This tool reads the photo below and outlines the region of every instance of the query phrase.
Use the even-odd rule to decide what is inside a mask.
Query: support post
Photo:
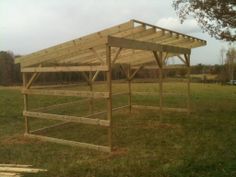
[[[163,100],[163,73],[162,66],[163,54],[164,53],[160,52],[159,59],[159,64],[160,62],[159,69],[159,86],[160,98],[159,102],[160,110],[160,119],[162,119],[162,114]]]
[[[131,67],[129,63],[128,70],[128,79],[127,77],[128,81],[128,88],[129,98],[128,98],[129,112],[131,113],[132,104],[132,100],[131,95],[132,97],[131,88],[131,79],[132,81],[131,74]]]
[[[89,109],[90,113],[93,113],[94,111],[94,99],[95,98],[91,97],[89,103]],[[93,80],[92,73],[90,70],[89,75],[89,83],[90,91],[93,92],[93,83],[92,78]]]
[[[27,94],[23,94],[24,102],[24,111],[27,111],[28,109],[28,95]],[[25,134],[28,134],[29,132],[29,121],[27,116],[24,116],[25,122]],[[26,89],[27,85],[27,77],[26,73],[23,73],[23,88]]]
[[[187,104],[188,114],[189,116],[191,111],[190,98],[190,84],[191,80],[190,73],[191,75],[190,60],[190,55],[185,55],[186,62],[187,68]]]
[[[109,122],[110,120],[110,126],[108,128],[108,144],[110,148],[111,152],[113,148],[112,145],[112,77],[111,60],[111,48],[107,43],[106,45],[106,65],[108,66],[108,70],[106,75],[107,83],[108,95],[109,95],[107,99],[107,118]]]
[[[160,115],[160,119],[162,118],[162,114],[163,98],[163,52],[159,52],[159,56],[156,51],[153,51],[154,56],[159,67],[159,101]]]

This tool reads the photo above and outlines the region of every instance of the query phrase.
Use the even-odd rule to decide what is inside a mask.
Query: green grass
[[[113,142],[115,147],[119,149],[113,154],[108,154],[85,149],[66,146],[29,139],[23,137],[24,127],[24,121],[21,114],[23,107],[23,98],[19,90],[0,88],[0,163],[8,163],[31,164],[35,167],[48,169],[47,173],[34,174],[26,176],[55,177],[92,177],[96,176],[107,177],[117,176],[124,177],[154,176],[159,177],[232,177],[236,176],[236,87],[205,84],[191,84],[192,113],[189,118],[186,114],[178,113],[165,113],[161,119],[159,118],[158,111],[142,110],[132,110],[132,115],[126,110],[114,112],[114,121]],[[68,124],[60,128],[55,128],[42,134],[68,139],[105,145],[106,143],[106,129],[93,126],[88,126],[77,124]],[[167,93],[179,93],[183,96],[165,94],[164,105],[172,107],[184,107],[186,104],[184,93],[186,85],[179,83],[166,83],[164,87]],[[29,108],[34,108],[74,100],[75,98],[69,98],[37,96],[33,96],[30,100],[32,106]],[[85,115],[89,112],[86,104],[78,104],[66,107],[48,112],[75,115]],[[158,96],[133,96],[133,102],[138,104],[153,105],[158,105]],[[158,91],[158,84],[143,84],[135,83],[132,87],[132,91],[149,91],[153,92]],[[31,128],[38,128],[55,123],[41,120],[31,119]],[[117,96],[114,100],[114,106],[118,106],[127,104],[127,98],[124,96]],[[127,90],[127,84],[113,84],[113,90],[117,92]],[[96,101],[95,106],[96,111],[102,110],[106,104],[105,100],[100,102]],[[103,85],[97,85],[94,90],[102,91],[106,87]],[[80,89],[87,90],[85,86]],[[79,87],[74,87],[73,89],[79,89]]]

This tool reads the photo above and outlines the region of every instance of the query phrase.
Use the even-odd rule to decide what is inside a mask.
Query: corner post
[[[107,102],[107,118],[109,122],[110,120],[110,126],[108,128],[108,142],[111,152],[113,148],[112,145],[112,77],[111,60],[111,48],[107,43],[106,45],[106,64],[108,67],[108,71],[106,73],[108,95]]]
[[[159,101],[160,111],[160,118],[162,118],[163,106],[163,72],[162,68],[163,62],[163,54],[161,51],[159,54],[159,91],[160,97]]]
[[[93,113],[94,111],[94,98],[92,98],[94,97],[90,98],[89,105],[89,109],[90,113]],[[92,75],[92,71],[90,71],[89,74],[89,83],[90,91],[93,92],[93,86]]]
[[[27,116],[24,116],[25,122],[25,134],[29,134],[29,121]],[[24,111],[27,111],[28,109],[28,95],[26,94],[23,95],[24,101]],[[27,77],[26,73],[23,73],[22,77],[23,75],[23,89],[26,89],[27,87]]]
[[[188,115],[190,115],[191,109],[191,105],[190,101],[191,103],[190,96],[191,98],[190,88],[191,78],[190,73],[191,75],[190,59],[190,54],[189,54],[185,55],[185,56],[187,68],[187,103]]]
[[[129,113],[131,113],[132,105],[132,101],[131,86],[131,80],[132,82],[131,73],[131,66],[129,63],[128,70],[128,92],[129,96],[128,101],[129,109]]]

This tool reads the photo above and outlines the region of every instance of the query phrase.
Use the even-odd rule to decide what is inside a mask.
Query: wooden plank
[[[91,50],[92,52],[97,59],[98,60],[102,63],[100,64],[105,64],[104,60],[103,59],[99,54],[99,52],[98,54],[94,48],[90,48],[90,52]]]
[[[23,94],[24,100],[24,106],[23,110],[26,111],[28,110],[28,95],[27,94]],[[27,116],[24,116],[25,122],[25,133],[28,133],[29,131],[29,121]],[[25,73],[23,73],[23,88],[25,89],[27,85],[27,74]]]
[[[44,169],[28,168],[18,167],[0,167],[0,171],[3,172],[9,172],[24,173],[35,173],[48,171]]]
[[[170,70],[175,69],[173,70],[180,69],[186,69],[186,65],[172,65],[174,66],[170,65],[166,65],[168,66],[165,66],[161,69],[166,70]],[[158,70],[159,68],[159,66],[151,65],[144,65],[142,69],[153,70]],[[133,66],[132,69],[137,69],[141,66]]]
[[[34,95],[43,95],[60,96],[74,96],[81,97],[92,98],[90,97],[99,98],[108,98],[109,94],[108,92],[98,92],[84,91],[66,90],[59,90],[41,89],[23,89],[22,92],[23,94]]]
[[[117,52],[116,52],[114,57],[112,61],[112,65],[114,65],[122,49],[123,48],[118,48]]]
[[[131,77],[131,67],[129,63],[127,75],[128,77],[128,94],[129,92],[128,99],[129,111],[131,114],[132,106],[132,95],[131,90],[132,92],[131,85],[132,77],[131,79],[132,75]]]
[[[206,45],[206,41],[192,36],[187,35],[183,33],[178,32],[164,28],[157,26],[147,23],[137,20],[134,20],[133,18],[134,23],[144,24],[145,25],[156,28],[157,29],[164,31],[166,31],[176,34],[187,37],[187,38],[197,40],[201,42],[202,42],[203,45]]]
[[[0,164],[0,167],[32,167],[32,165],[28,165],[14,164]]]
[[[108,113],[106,112],[108,111],[102,111],[98,112],[84,116],[86,117],[90,117],[99,115],[104,114]],[[112,108],[112,111],[115,111],[129,107],[129,105],[123,105],[125,106],[115,107],[117,108]]]
[[[129,21],[122,24],[117,25],[95,33],[90,34],[86,36],[73,40],[54,46],[33,53],[16,59],[15,63],[20,63],[28,61],[33,62],[35,60],[34,64],[40,63],[53,57],[49,54],[59,53],[74,50],[80,50],[81,47],[86,49],[85,45],[88,48],[94,47],[98,40],[105,39],[107,35],[115,34],[124,31],[128,30],[133,28],[133,21]],[[41,60],[37,62],[36,61],[40,58],[41,58]],[[105,44],[105,41],[101,42]]]
[[[68,66],[64,67],[66,66],[49,67],[33,67],[21,68],[21,72],[34,72],[32,73],[39,72],[70,72],[87,71],[98,71],[96,70],[103,71],[107,71],[108,69],[108,67],[107,66],[103,66],[99,65],[101,66]]]
[[[162,111],[169,112],[181,112],[186,113],[189,111],[185,108],[176,108],[162,107]],[[137,105],[132,105],[133,108],[141,109],[154,110],[160,110],[160,107],[156,106],[151,106]]]
[[[18,173],[6,172],[0,172],[0,177],[20,177],[22,176]]]
[[[163,45],[150,42],[140,41],[129,39],[120,38],[109,36],[108,37],[108,44],[113,47],[120,47],[124,48],[141,50],[156,51],[173,53],[190,54],[191,50],[186,48],[177,47],[168,45]]]
[[[41,128],[31,131],[29,132],[32,133],[39,133],[43,131],[44,131],[57,127],[68,124],[69,123],[71,122],[61,122],[63,123],[58,123],[53,125]]]
[[[107,119],[110,123],[110,127],[108,129],[108,143],[111,150],[113,149],[112,142],[112,72],[111,61],[112,63],[111,58],[111,47],[108,45],[106,45],[106,63],[108,67],[108,71],[106,72],[107,86],[108,95],[107,102]]]
[[[26,137],[35,138],[40,140],[49,142],[56,143],[64,145],[68,145],[78,147],[89,149],[97,150],[103,152],[111,152],[111,151],[110,147],[105,146],[97,145],[86,143],[78,142],[74,141],[66,140],[55,138],[38,135],[32,134],[25,134]]]
[[[69,102],[56,104],[43,107],[39,107],[39,108],[32,109],[32,111],[37,111],[35,112],[40,111],[47,111],[60,108],[65,108],[63,107],[67,106],[79,103],[90,100],[88,99],[80,99],[82,100],[78,100]]]
[[[36,112],[28,111],[23,111],[23,115],[29,117],[44,119],[56,120],[61,121],[72,122],[85,124],[96,125],[108,127],[110,126],[110,122],[109,120],[93,119],[88,118],[84,117],[70,116],[66,115],[62,115],[47,113]]]

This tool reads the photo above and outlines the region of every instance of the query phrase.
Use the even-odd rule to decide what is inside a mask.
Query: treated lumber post
[[[187,104],[188,114],[189,116],[191,111],[190,98],[190,84],[191,80],[190,73],[191,75],[190,60],[190,55],[185,55],[186,62],[187,68]]]
[[[24,100],[24,111],[27,111],[28,109],[28,95],[27,94],[23,94]],[[25,134],[28,134],[29,132],[29,124],[28,117],[26,116],[24,116],[25,120]],[[26,73],[23,73],[23,88],[26,89],[27,85],[27,77]]]
[[[108,70],[106,76],[107,76],[106,80],[107,79],[108,98],[107,99],[107,118],[109,122],[110,120],[110,126],[108,128],[108,143],[111,150],[112,152],[112,75],[111,71],[112,73],[111,64],[111,48],[107,43],[106,45],[106,65],[108,66]]]
[[[163,52],[159,52],[159,56],[156,51],[153,51],[153,53],[157,62],[157,63],[159,67],[159,96],[160,94],[159,98],[159,102],[160,114],[160,118],[162,118],[162,114],[163,98]]]
[[[163,73],[162,66],[163,54],[164,53],[160,52],[159,62],[160,62],[159,77],[159,85],[160,89],[159,87],[160,93],[160,104],[159,102],[160,106],[160,118],[162,118],[162,113],[163,99]]]
[[[132,97],[131,90],[131,67],[129,63],[128,70],[128,86],[129,100],[128,98],[129,112],[131,113],[132,104],[132,100],[131,95]]]
[[[90,113],[93,113],[94,109],[94,99],[95,98],[91,97],[89,103],[89,109]],[[90,91],[93,92],[93,83],[92,78],[93,80],[92,76],[92,72],[90,70],[89,75],[89,83]]]

